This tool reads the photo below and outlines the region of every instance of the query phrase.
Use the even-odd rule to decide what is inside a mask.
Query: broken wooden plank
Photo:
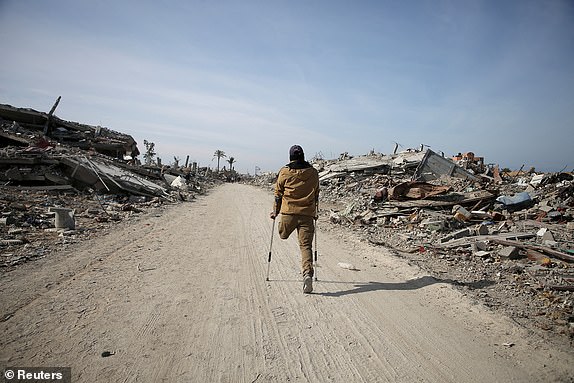
[[[444,186],[434,185],[424,182],[408,181],[410,182],[404,182],[390,188],[388,196],[390,200],[415,199],[417,200],[444,194],[451,190],[451,186]]]
[[[507,243],[500,243],[502,244],[506,244],[510,246],[517,246],[512,242],[506,240],[510,238],[522,239],[526,239],[535,237],[535,234],[529,233],[503,233],[505,234],[489,235],[483,235],[471,236],[455,239],[439,244],[433,245],[433,247],[438,248],[451,248],[463,246],[469,246],[476,242],[485,241],[507,241]],[[520,242],[514,242],[520,244]]]
[[[574,262],[574,256],[558,251],[548,247],[539,245],[531,244],[527,244],[516,241],[507,240],[507,239],[496,238],[491,240],[499,244],[518,247],[522,249],[529,250],[534,250],[544,254],[564,260],[571,262]]]
[[[485,190],[478,191],[466,194],[451,193],[446,195],[443,199],[402,201],[389,201],[384,204],[385,207],[412,208],[438,208],[451,207],[455,205],[465,205],[474,204],[480,201],[493,199],[497,196]]]

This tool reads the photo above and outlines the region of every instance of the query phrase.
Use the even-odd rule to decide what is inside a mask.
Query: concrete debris
[[[431,150],[427,149],[424,156],[421,161],[415,172],[416,179],[423,181],[429,181],[434,180],[443,176],[450,176],[474,181],[478,181],[477,177],[462,167],[458,165],[450,159],[445,158],[435,153]]]
[[[498,255],[502,258],[511,259],[517,259],[523,257],[520,253],[518,248],[513,246],[507,246],[502,248],[498,251]]]
[[[314,160],[313,165],[320,171],[321,197],[321,213],[327,212],[330,224],[348,228],[348,233],[385,247],[443,279],[451,279],[490,307],[503,309],[516,321],[533,321],[540,327],[574,338],[574,192],[573,173],[538,173],[533,171],[501,171],[497,165],[485,165],[484,159],[470,152],[447,158],[421,146],[419,150],[413,149],[388,155],[372,153],[355,157],[346,154],[335,160]],[[267,174],[265,178],[253,181],[271,189],[275,178]]]
[[[340,262],[336,265],[341,268],[346,269],[353,271],[359,271],[353,264],[345,262]]]
[[[7,270],[27,261],[46,256],[54,249],[64,248],[71,244],[106,232],[110,227],[127,219],[133,219],[147,210],[161,209],[165,204],[191,200],[222,180],[205,168],[197,168],[196,164],[182,167],[175,166],[141,165],[137,159],[139,152],[136,142],[131,136],[99,126],[92,126],[60,119],[54,113],[60,98],[48,114],[30,109],[26,109],[0,104],[0,270]],[[176,178],[178,183],[170,186]]]
[[[70,147],[74,147],[86,150],[90,149],[102,154],[115,158],[122,158],[127,155],[135,158],[140,154],[135,141],[131,136],[99,126],[92,126],[63,120],[53,115],[54,109],[48,114],[29,109],[18,108],[0,103],[0,117],[2,125],[0,132],[0,142],[9,143],[15,146],[26,147],[32,152],[37,152],[47,148],[52,144],[56,143]]]
[[[75,211],[73,209],[53,207],[50,207],[48,211],[55,213],[55,219],[54,224],[56,228],[61,228],[73,230],[75,229],[75,222],[74,215]]]
[[[472,217],[472,213],[471,213],[463,207],[459,205],[455,205],[452,210],[452,212],[454,215],[453,217],[457,220],[462,222],[466,222],[469,221]]]

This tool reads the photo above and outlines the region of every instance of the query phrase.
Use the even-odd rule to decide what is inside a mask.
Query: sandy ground
[[[0,365],[5,366],[71,366],[73,382],[500,382],[566,382],[574,380],[574,352],[555,349],[523,331],[511,321],[472,302],[447,281],[436,280],[381,249],[351,239],[332,231],[321,231],[322,217],[319,221],[318,242],[319,264],[314,294],[303,295],[298,248],[295,236],[283,242],[275,232],[269,282],[265,280],[272,225],[268,215],[272,201],[271,194],[255,187],[226,183],[200,199],[168,208],[161,214],[146,214],[131,223],[116,227],[115,232],[10,271],[0,276]],[[360,270],[353,271],[338,266],[342,262],[350,263]],[[114,355],[101,357],[105,350]]]

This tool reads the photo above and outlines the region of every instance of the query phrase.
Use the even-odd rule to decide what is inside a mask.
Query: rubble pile
[[[182,167],[150,165],[143,166],[136,160],[139,153],[136,143],[131,136],[103,128],[61,120],[53,114],[59,98],[49,114],[0,104],[0,268],[5,270],[32,259],[48,255],[51,251],[105,232],[113,224],[133,217],[142,212],[159,208],[167,204],[190,200],[221,181],[207,170],[187,165]]]
[[[484,166],[482,158],[475,157],[472,153],[450,159],[426,149],[422,148],[389,155],[375,154],[353,157],[342,155],[339,159],[315,161],[313,165],[319,170],[321,190],[321,214],[326,214],[333,225],[345,227],[352,233],[373,244],[384,246],[433,274],[436,279],[451,281],[488,306],[502,309],[518,322],[535,326],[574,338],[574,178],[571,173],[536,174],[532,171],[526,172],[503,173],[496,167]]]
[[[243,183],[271,190],[273,190],[274,186],[277,176],[277,174],[272,172],[265,172],[263,173],[257,174],[253,176],[251,175],[244,176],[241,181]]]
[[[157,197],[147,202],[140,197],[134,196],[102,195],[82,193],[75,191],[60,192],[39,190],[22,190],[1,187],[2,195],[0,202],[2,213],[0,220],[0,268],[8,270],[22,263],[49,255],[53,251],[63,249],[74,243],[92,238],[107,232],[113,224],[132,219],[142,212],[163,208],[164,203]],[[57,225],[54,209],[65,209],[70,211],[71,225]]]

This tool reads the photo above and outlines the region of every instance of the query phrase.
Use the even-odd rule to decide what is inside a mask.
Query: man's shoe
[[[305,293],[307,294],[312,292],[313,290],[312,281],[312,277],[308,275],[305,275],[303,279],[303,293]]]

